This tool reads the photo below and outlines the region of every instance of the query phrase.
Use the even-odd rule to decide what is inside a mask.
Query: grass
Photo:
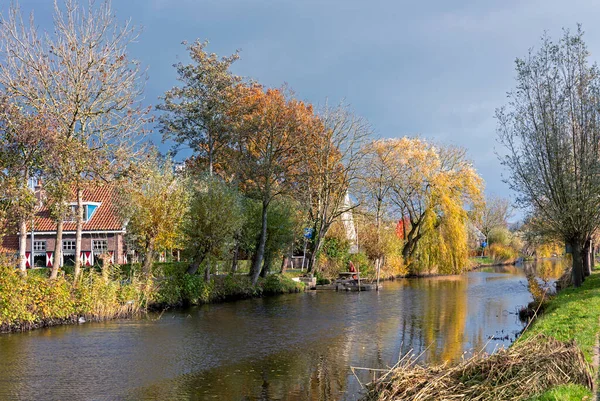
[[[571,384],[567,385],[558,386],[546,392],[539,396],[530,399],[529,401],[554,401],[583,400],[587,397],[591,397],[591,393],[589,389],[585,388],[584,386]]]
[[[474,265],[479,265],[494,264],[495,262],[495,260],[488,256],[481,257],[477,256],[478,257],[471,257],[470,260]]]
[[[569,288],[562,291],[548,302],[544,314],[535,321],[532,325],[521,337],[519,341],[541,334],[547,335],[561,341],[569,341],[574,340],[584,354],[588,362],[592,361],[594,347],[599,326],[600,312],[600,272],[596,271],[588,277],[580,288]],[[531,401],[538,400],[582,400],[585,396],[591,397],[590,390],[577,386],[562,386],[549,390]]]

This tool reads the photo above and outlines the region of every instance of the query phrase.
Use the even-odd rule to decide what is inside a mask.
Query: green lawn
[[[490,264],[494,264],[495,263],[494,259],[493,259],[488,256],[482,257],[476,256],[478,257],[471,257],[470,260],[474,265]]]
[[[563,290],[554,298],[550,300],[544,314],[534,322],[530,328],[521,336],[520,341],[537,334],[544,334],[562,341],[569,341],[574,339],[585,355],[591,363],[596,339],[596,335],[599,329],[600,309],[600,272],[594,272],[583,284],[579,289],[571,288]],[[581,400],[586,396],[591,397],[591,391],[579,386],[560,386],[545,393],[537,398],[531,399],[540,401],[545,400]]]
[[[580,401],[587,397],[591,400],[592,393],[586,388],[582,386],[578,385],[567,385],[563,386],[559,386],[551,390],[550,390],[539,396],[531,399],[528,401],[566,401],[575,400]]]

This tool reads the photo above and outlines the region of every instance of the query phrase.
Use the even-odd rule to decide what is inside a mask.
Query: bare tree
[[[74,0],[66,0],[62,3],[54,2],[54,31],[40,33],[32,16],[27,24],[23,19],[18,4],[13,4],[7,15],[0,16],[0,51],[4,56],[0,68],[0,85],[12,101],[55,121],[59,141],[65,141],[64,149],[70,151],[70,162],[60,164],[66,170],[61,176],[72,181],[77,201],[75,275],[79,275],[83,218],[83,191],[87,180],[110,179],[134,156],[135,139],[142,135],[146,112],[140,104],[145,78],[138,63],[128,57],[127,48],[138,36],[138,32],[129,21],[122,25],[117,24],[109,0],[97,4],[90,0],[86,8]]]
[[[314,139],[303,144],[304,148],[302,153],[304,157],[302,169],[306,172],[300,178],[300,195],[308,210],[308,217],[313,229],[313,236],[309,244],[309,256],[308,272],[312,271],[315,267],[315,262],[326,235],[333,222],[340,218],[343,214],[352,210],[355,206],[347,204],[346,199],[351,185],[357,180],[363,152],[362,147],[366,139],[371,133],[371,129],[365,120],[355,115],[344,104],[333,108],[326,106],[319,115],[322,122],[322,132],[315,132]]]
[[[488,240],[491,231],[500,227],[507,227],[511,212],[510,202],[508,199],[495,196],[489,196],[479,209],[475,211],[475,223],[477,227]]]
[[[600,72],[597,66],[589,63],[589,54],[583,39],[583,32],[580,26],[574,35],[567,30],[557,44],[545,35],[538,51],[531,50],[526,58],[516,60],[517,88],[509,94],[509,104],[497,111],[499,141],[507,149],[502,161],[510,173],[509,184],[519,195],[516,201],[539,219],[546,233],[562,240],[571,246],[573,257],[573,281],[575,286],[580,286],[584,277],[584,262],[590,258],[584,257],[586,245],[600,223]]]

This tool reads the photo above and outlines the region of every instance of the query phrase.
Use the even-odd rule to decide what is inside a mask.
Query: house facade
[[[111,186],[99,186],[84,190],[83,196],[83,207],[84,221],[83,226],[80,259],[83,266],[91,266],[105,258],[109,258],[112,263],[122,264],[127,262],[127,258],[124,238],[126,231],[125,224],[119,216],[116,187]],[[43,189],[37,186],[36,191],[38,202],[33,222],[28,225],[26,252],[27,267],[52,267],[56,242],[57,223],[51,216],[45,200]],[[63,234],[61,246],[62,253],[60,262],[61,266],[74,264],[75,257],[76,224],[75,220],[76,204],[74,198],[69,204],[70,211],[63,222]],[[2,245],[5,251],[19,252],[19,246],[18,233],[6,235]]]

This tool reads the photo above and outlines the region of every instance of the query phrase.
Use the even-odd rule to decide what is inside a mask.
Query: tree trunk
[[[75,259],[74,274],[75,280],[77,280],[80,274],[81,266],[82,237],[83,215],[83,190],[78,186],[77,193],[77,206],[76,210],[77,214],[76,219],[76,230]]]
[[[152,269],[153,260],[154,252],[154,242],[155,242],[153,238],[151,238],[147,243],[146,249],[146,253],[143,266],[142,267],[142,271],[145,277],[149,277],[151,275]]]
[[[204,281],[207,283],[209,283],[211,279],[211,266],[210,259],[208,259],[204,271]]]
[[[319,252],[322,247],[324,241],[323,236],[319,235],[318,239],[315,241],[314,246],[310,253],[308,270],[306,271],[309,273],[314,272],[312,271],[316,269],[316,260]]]
[[[583,277],[583,268],[582,241],[578,240],[574,240],[572,243],[572,257],[573,261],[572,276],[574,286],[577,287],[581,286]]]
[[[268,250],[265,254],[263,266],[260,273],[260,277],[265,278],[269,273],[271,269],[272,261],[272,252]]]
[[[282,257],[282,262],[280,268],[280,274],[284,274],[286,270],[288,265],[292,259],[291,258],[293,251],[291,250],[290,249],[288,254],[284,253]]]
[[[191,275],[196,274],[198,270],[204,259],[204,256],[200,256],[196,255],[193,259],[192,263],[189,266],[186,272]]]
[[[583,275],[584,279],[590,275],[591,275],[592,270],[591,253],[590,244],[591,240],[589,238],[585,243],[585,245],[583,249]]]
[[[26,274],[26,266],[27,260],[26,256],[27,246],[27,226],[26,221],[24,218],[19,221],[19,269],[22,274]],[[33,254],[32,259],[33,261]]]
[[[52,269],[50,279],[57,279],[58,272],[60,265],[62,250],[63,224],[63,219],[59,218],[57,221],[57,226],[56,241],[55,245],[52,265]]]
[[[263,202],[262,212],[262,216],[261,231],[259,237],[255,256],[251,267],[250,274],[251,279],[254,286],[257,282],[261,271],[262,264],[264,257],[267,235],[267,223],[268,203]]]
[[[235,246],[233,252],[233,258],[231,268],[231,272],[235,274],[238,269],[238,265],[239,249],[239,241],[236,240],[235,242]]]
[[[376,274],[377,272],[376,281],[376,288],[377,292],[379,290],[380,274],[382,259],[383,258],[378,258],[376,262],[377,266],[377,269]]]

